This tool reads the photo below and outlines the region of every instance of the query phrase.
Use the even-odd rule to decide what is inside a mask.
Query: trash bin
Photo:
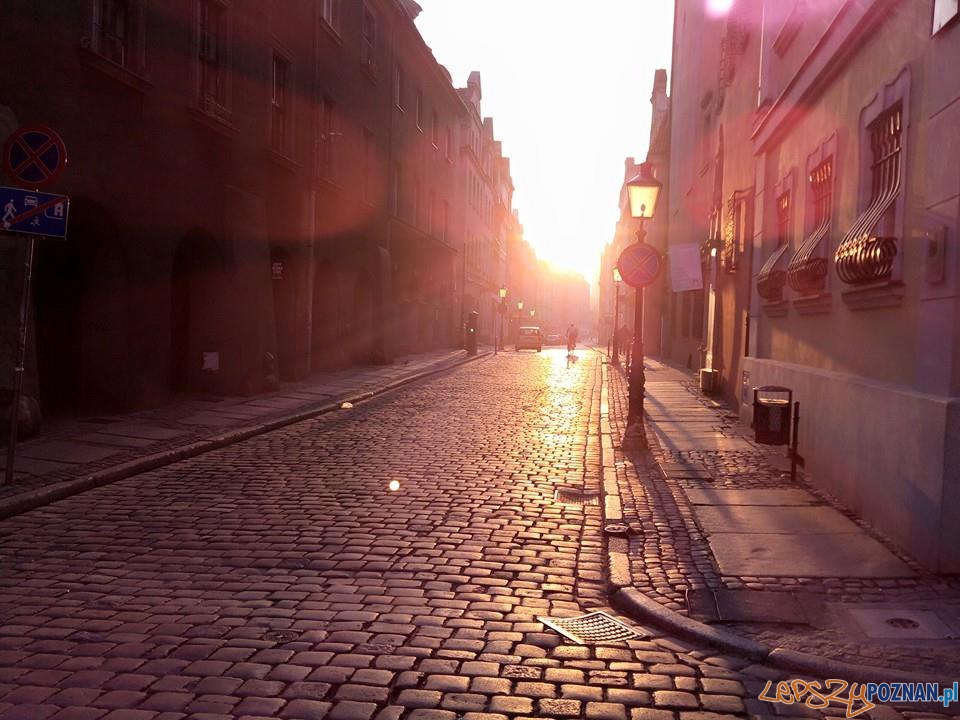
[[[786,387],[774,386],[754,387],[753,422],[756,442],[769,445],[788,445],[790,441],[792,397],[792,390]]]

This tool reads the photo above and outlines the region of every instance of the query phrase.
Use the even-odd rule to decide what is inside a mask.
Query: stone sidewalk
[[[181,397],[163,406],[131,413],[58,419],[46,423],[40,435],[18,444],[13,484],[0,486],[0,519],[53,500],[234,442],[318,414],[334,410],[344,401],[357,402],[429,374],[451,368],[470,360],[463,350],[442,350],[400,357],[391,365],[355,367],[336,372],[318,373],[303,381],[283,383],[278,391],[243,397]],[[6,446],[0,449],[0,472],[6,467]],[[476,358],[491,353],[491,348],[481,348]]]
[[[753,433],[729,407],[699,393],[692,375],[648,358],[646,410],[649,454],[623,453],[616,444],[625,426],[628,387],[623,371],[605,363],[606,417],[614,445],[611,457],[604,453],[605,472],[616,477],[625,538],[617,538],[629,559],[629,579],[634,588],[673,612],[770,647],[794,650],[847,663],[950,675],[960,670],[960,579],[934,576],[830,496],[806,482],[801,472],[793,484],[783,449],[754,444]]]

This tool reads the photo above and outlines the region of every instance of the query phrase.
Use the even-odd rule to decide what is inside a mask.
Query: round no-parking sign
[[[653,283],[660,274],[662,267],[662,258],[659,252],[652,246],[641,242],[629,246],[622,251],[617,263],[617,267],[624,282],[635,288],[643,288]]]
[[[55,131],[44,125],[21,126],[9,136],[4,146],[3,159],[4,171],[11,181],[22,187],[33,190],[51,184],[59,177],[67,163],[67,154],[63,140]]]

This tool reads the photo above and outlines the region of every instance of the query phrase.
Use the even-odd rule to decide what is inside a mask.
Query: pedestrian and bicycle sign
[[[27,189],[37,189],[53,183],[63,171],[67,162],[67,154],[63,140],[54,130],[42,125],[32,125],[19,128],[10,135],[5,144],[3,155],[3,164],[6,175],[16,184]]]
[[[641,242],[629,246],[622,251],[617,262],[617,267],[624,282],[635,288],[642,288],[651,284],[659,277],[663,264],[661,255],[653,246]]]
[[[61,239],[66,238],[69,206],[69,196],[31,191],[9,187],[0,187],[0,227],[5,231],[29,235],[36,235]]]

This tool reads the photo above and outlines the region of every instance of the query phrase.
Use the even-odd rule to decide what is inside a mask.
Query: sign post
[[[66,147],[56,132],[45,126],[25,126],[11,133],[4,146],[3,164],[7,177],[24,189],[8,187],[0,188],[0,231],[27,236],[18,328],[4,484],[9,484],[13,481],[22,387],[25,365],[30,296],[36,241],[38,236],[62,239],[66,237],[69,200],[67,196],[42,193],[37,189],[53,182],[59,177],[67,163]]]
[[[638,242],[625,248],[618,259],[617,266],[623,281],[636,289],[634,332],[630,372],[628,417],[627,428],[622,441],[622,448],[626,450],[640,449],[646,447],[646,440],[642,426],[645,378],[643,345],[644,301],[645,288],[655,282],[661,273],[663,263],[661,254],[652,246],[644,242],[645,233],[641,224],[638,234]]]

